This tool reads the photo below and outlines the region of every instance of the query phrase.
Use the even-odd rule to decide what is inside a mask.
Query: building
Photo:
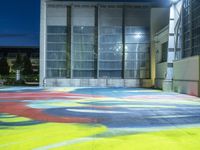
[[[14,63],[16,60],[17,54],[20,54],[22,58],[27,55],[30,59],[33,67],[34,74],[39,74],[39,48],[35,46],[0,46],[0,59],[5,56],[6,56],[8,63],[8,64],[10,67],[10,72],[14,72],[14,69],[12,67]]]
[[[166,91],[173,91],[195,95],[199,95],[200,88],[200,69],[199,65],[200,43],[200,19],[199,15],[200,3],[198,0],[171,0],[167,6],[157,2],[130,2],[84,2],[53,0],[42,0],[41,5],[41,23],[40,80],[40,86],[99,86],[130,87],[155,87],[160,88]]]
[[[200,1],[196,0],[180,0],[173,3],[170,8],[170,14],[169,25],[158,32],[154,38],[154,44],[155,42],[157,52],[156,57],[157,61],[156,62],[156,72],[155,87],[168,91],[172,91],[198,96],[200,96],[200,56],[199,58],[200,52]]]
[[[43,0],[41,3],[41,47],[40,55],[41,59],[40,66],[40,84],[47,86],[105,86],[150,87],[154,84],[152,79],[155,74],[152,70],[151,61],[153,60],[151,57],[151,37],[153,33],[165,26],[168,22],[168,8],[161,8],[160,4],[151,3],[105,2],[74,2],[54,0]],[[156,20],[164,16],[166,16],[166,20],[159,23]],[[156,29],[153,25],[156,24]]]

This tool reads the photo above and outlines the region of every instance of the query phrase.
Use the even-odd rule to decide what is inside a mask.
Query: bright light
[[[126,44],[125,49],[126,50],[128,50],[128,46]]]
[[[169,0],[173,3],[176,3],[180,0]]]
[[[142,33],[138,32],[139,33],[135,33],[134,36],[136,38],[141,38],[142,37]]]
[[[116,52],[119,52],[122,48],[123,47],[119,46],[116,48]]]

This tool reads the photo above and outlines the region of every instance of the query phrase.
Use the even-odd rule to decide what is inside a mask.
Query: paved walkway
[[[46,88],[46,89],[34,87],[10,87],[12,88],[0,89],[0,128],[2,132],[0,132],[0,149],[17,149],[23,146],[23,149],[67,149],[71,150],[76,149],[90,150],[125,149],[129,150],[136,149],[167,149],[167,147],[156,147],[158,141],[164,145],[171,145],[172,150],[193,149],[200,149],[200,144],[196,144],[200,138],[200,99],[196,97],[174,93],[167,93],[157,90],[137,88]],[[20,138],[16,138],[19,133],[21,134]],[[185,141],[184,145],[181,141]],[[185,142],[189,139],[190,142]]]

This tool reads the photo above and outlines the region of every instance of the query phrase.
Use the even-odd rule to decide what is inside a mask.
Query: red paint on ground
[[[56,99],[77,100],[88,98],[97,97],[97,96],[90,95],[78,94],[69,93],[59,92],[28,92],[12,93],[8,93],[4,92],[6,93],[0,93],[0,100],[39,100]]]
[[[36,120],[47,122],[51,122],[68,123],[95,123],[98,121],[95,119],[86,118],[70,117],[61,117],[53,116],[43,113],[41,109],[34,109],[26,106],[25,103],[15,102],[3,102],[1,103],[0,104],[0,113],[6,113],[19,116],[22,117],[26,117],[31,119]]]

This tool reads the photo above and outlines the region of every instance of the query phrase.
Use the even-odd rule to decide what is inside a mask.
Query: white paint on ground
[[[66,110],[74,112],[78,112],[91,113],[107,113],[116,114],[127,113],[129,112],[119,111],[115,111],[103,110],[99,110],[85,109],[66,109]]]
[[[64,146],[66,146],[82,142],[86,142],[100,139],[102,138],[88,137],[84,137],[86,138],[81,138],[77,139],[69,140],[62,142],[49,145],[33,149],[34,150],[47,150],[56,148]]]
[[[155,119],[164,118],[178,118],[191,117],[195,117],[195,116],[196,115],[165,115],[167,116],[164,115],[162,116],[153,116],[148,118],[157,118]],[[197,117],[198,117],[200,116],[196,116]]]

